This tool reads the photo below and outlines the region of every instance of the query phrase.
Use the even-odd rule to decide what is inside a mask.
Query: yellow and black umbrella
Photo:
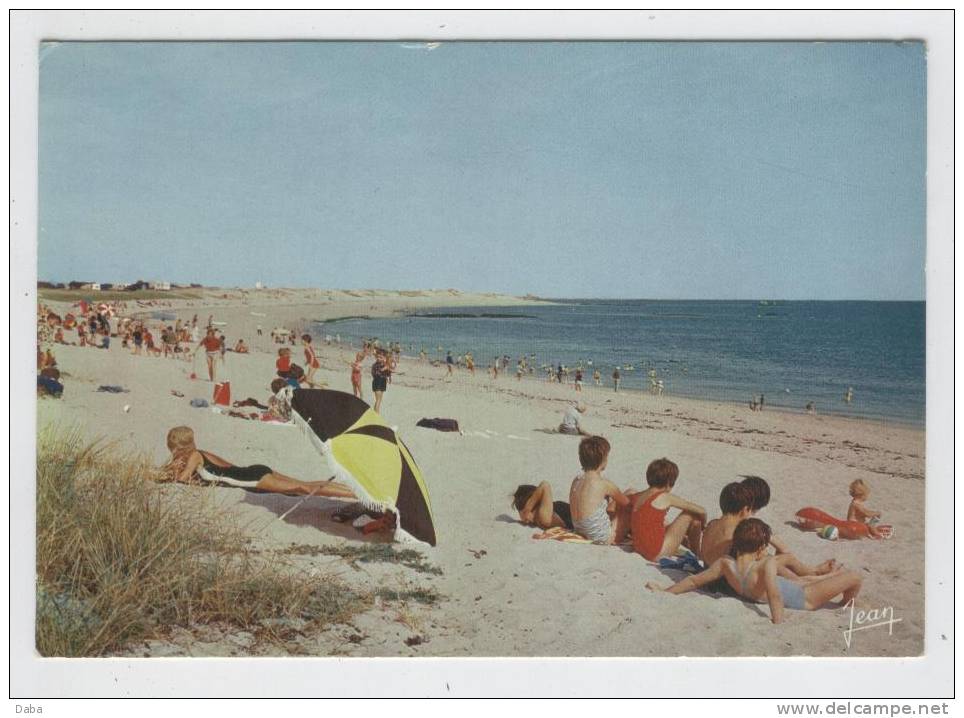
[[[392,510],[397,516],[396,535],[399,531],[434,547],[436,539],[430,500],[423,476],[412,455],[393,429],[365,402],[350,394],[332,390],[294,389],[290,401],[294,420],[305,432],[312,444],[326,459],[337,478],[351,485],[365,506],[381,511]]]

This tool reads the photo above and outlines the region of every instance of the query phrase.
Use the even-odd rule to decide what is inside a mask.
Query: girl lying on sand
[[[753,602],[769,604],[772,623],[781,623],[784,609],[817,610],[836,596],[842,594],[842,606],[854,600],[861,588],[862,578],[856,572],[840,570],[825,576],[799,578],[792,580],[779,575],[780,568],[785,565],[793,571],[796,560],[791,553],[768,557],[766,553],[771,533],[769,526],[758,519],[750,518],[742,521],[734,531],[731,556],[719,558],[705,571],[685,579],[666,589],[656,584],[648,583],[646,588],[678,594],[698,589],[722,577],[738,595]]]
[[[215,454],[196,448],[193,430],[185,426],[171,428],[167,436],[167,446],[171,453],[171,459],[162,469],[167,480],[190,484],[205,483],[224,485],[259,491],[295,495],[310,495],[343,498],[356,498],[350,487],[333,481],[303,482],[281,474],[264,465],[253,465],[240,468]]]
[[[519,513],[520,520],[523,524],[534,526],[546,530],[555,527],[565,528],[571,531],[573,527],[570,506],[566,501],[553,501],[551,487],[547,482],[543,481],[539,486],[529,485],[520,485],[513,495],[513,506]]]

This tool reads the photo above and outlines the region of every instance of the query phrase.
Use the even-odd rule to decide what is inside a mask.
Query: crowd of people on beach
[[[603,545],[631,545],[634,552],[665,569],[687,570],[688,576],[670,586],[647,583],[649,589],[677,594],[700,589],[732,595],[752,602],[769,604],[772,622],[782,622],[785,609],[817,610],[839,595],[844,606],[859,594],[863,578],[856,571],[844,569],[831,559],[813,567],[800,561],[756,514],[770,503],[770,487],[762,477],[749,476],[723,486],[719,499],[721,516],[709,521],[707,509],[675,493],[679,475],[678,465],[666,458],[655,459],[645,470],[646,489],[619,488],[604,476],[612,447],[604,437],[587,435],[580,442],[578,452],[582,472],[572,481],[568,502],[554,500],[549,482],[518,486],[511,498],[521,522],[544,530],[537,538],[576,539]],[[871,523],[881,515],[864,504],[870,493],[868,484],[858,480],[850,485],[851,504],[848,509],[848,520]],[[667,524],[667,513],[675,509],[679,514]],[[882,538],[869,525],[869,536]],[[579,407],[572,423],[578,426]]]

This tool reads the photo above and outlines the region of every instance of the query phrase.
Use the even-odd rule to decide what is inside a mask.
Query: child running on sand
[[[520,520],[523,524],[535,526],[544,530],[555,527],[561,527],[569,530],[573,529],[570,505],[563,501],[553,501],[551,488],[548,482],[542,481],[539,486],[529,485],[519,485],[513,496],[513,507],[519,512]]]
[[[581,440],[579,447],[579,457],[584,473],[574,479],[570,491],[570,504],[573,528],[576,532],[598,544],[620,544],[629,530],[629,514],[630,498],[602,475],[608,463],[610,444],[604,437],[592,436]]]
[[[753,516],[755,495],[745,482],[733,482],[725,486],[721,492],[719,500],[722,516],[709,522],[702,534],[700,557],[706,566],[710,566],[718,559],[730,554],[734,531],[742,521]],[[817,566],[810,566],[793,559],[788,559],[794,568],[781,567],[780,574],[788,578],[803,576],[824,575],[836,569],[836,562],[831,559]],[[789,555],[784,551],[777,551],[778,554]]]
[[[771,613],[771,620],[774,624],[782,622],[784,609],[815,610],[823,606],[836,596],[842,594],[841,607],[855,600],[861,587],[862,577],[854,571],[837,571],[828,575],[807,580],[791,580],[780,575],[780,567],[791,563],[793,555],[767,556],[766,552],[771,536],[770,527],[759,519],[749,518],[741,521],[734,531],[731,556],[720,557],[705,571],[688,577],[668,588],[664,588],[654,583],[647,583],[650,590],[679,594],[701,588],[721,578],[741,597],[757,603],[768,602]]]
[[[671,493],[679,474],[677,464],[663,457],[650,463],[646,471],[646,478],[649,488],[636,495],[633,502],[631,523],[634,550],[650,561],[657,561],[660,557],[674,555],[685,538],[690,549],[699,557],[701,550],[701,534],[706,521],[706,512],[703,507],[685,500]],[[682,513],[669,525],[665,525],[666,513],[672,508],[680,509]]]
[[[877,529],[876,524],[883,513],[869,509],[864,503],[870,494],[870,488],[862,479],[857,479],[849,484],[849,493],[852,498],[847,514],[847,521],[854,521],[867,524],[869,535],[874,539],[889,538]]]

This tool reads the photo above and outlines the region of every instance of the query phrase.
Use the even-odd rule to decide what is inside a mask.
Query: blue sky
[[[317,43],[60,43],[41,46],[39,277],[54,280],[130,281],[139,278],[222,285],[420,288],[442,287],[563,297],[923,299],[925,242],[925,53],[917,43],[446,43]]]

